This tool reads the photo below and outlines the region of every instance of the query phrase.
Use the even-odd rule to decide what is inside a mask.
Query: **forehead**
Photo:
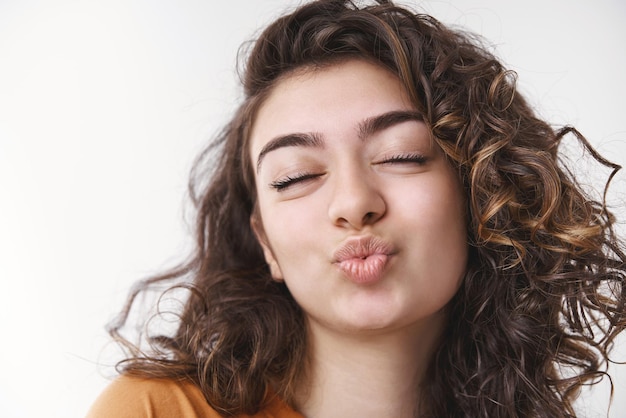
[[[349,129],[355,129],[361,121],[369,117],[394,110],[414,110],[404,86],[392,72],[378,65],[359,60],[350,60],[322,68],[301,70],[280,80],[273,88],[257,112],[250,136],[250,150],[254,159],[265,143],[277,136],[300,132],[313,132],[323,134],[347,134]]]

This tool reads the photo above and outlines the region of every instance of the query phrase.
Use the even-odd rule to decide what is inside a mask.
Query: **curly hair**
[[[420,412],[426,416],[465,417],[575,417],[573,404],[582,386],[595,383],[604,375],[614,339],[626,326],[626,258],[623,245],[614,234],[615,219],[606,207],[604,196],[594,199],[585,193],[559,154],[559,143],[567,136],[574,136],[600,163],[613,169],[604,189],[620,167],[602,158],[574,128],[554,129],[536,115],[516,89],[515,79],[475,36],[446,27],[433,18],[381,0],[361,7],[348,0],[319,0],[308,3],[275,21],[261,34],[248,55],[242,78],[245,99],[233,118],[195,164],[189,191],[197,208],[196,249],[188,261],[168,273],[139,282],[117,320],[110,325],[110,334],[128,350],[128,357],[117,365],[121,372],[151,376],[191,379],[200,387],[208,402],[224,415],[258,412],[269,389],[290,403],[307,353],[304,315],[283,283],[274,282],[249,222],[257,201],[248,147],[249,133],[256,113],[273,87],[296,70],[314,70],[348,59],[368,60],[395,73],[462,181],[467,201],[470,260],[462,285],[449,305],[449,320],[422,388],[428,400]],[[146,345],[123,336],[138,295],[166,286],[161,300],[176,289],[186,289],[185,297],[172,293],[183,302],[173,333],[147,326]]]

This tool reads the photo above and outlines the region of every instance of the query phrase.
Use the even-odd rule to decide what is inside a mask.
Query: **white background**
[[[193,158],[211,136],[220,128],[239,98],[234,70],[238,46],[278,13],[296,2],[283,0],[231,0],[218,3],[210,0],[115,0],[75,1],[0,0],[0,335],[0,417],[82,417],[111,374],[111,356],[103,326],[118,311],[132,282],[178,261],[188,247],[188,228],[183,220],[187,175]],[[466,26],[488,38],[508,65],[519,73],[519,85],[542,115],[557,124],[574,123],[605,155],[626,166],[625,85],[626,3],[616,0],[582,1],[533,1],[458,0],[421,2],[423,8],[445,22]],[[626,417],[626,366],[614,366],[616,395],[611,417]],[[620,174],[612,187],[612,198],[623,221],[626,216],[626,174]],[[583,416],[599,417],[609,394],[599,391],[585,397]],[[619,358],[626,360],[626,338],[621,338]]]

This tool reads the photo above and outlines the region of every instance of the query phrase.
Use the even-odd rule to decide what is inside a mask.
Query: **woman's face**
[[[467,255],[464,198],[459,180],[412,105],[399,80],[390,72],[367,62],[354,60],[321,69],[296,74],[279,81],[259,110],[251,133],[250,153],[256,177],[258,212],[251,222],[262,245],[274,279],[284,281],[309,320],[319,326],[343,332],[375,332],[431,323],[457,291],[465,271]]]

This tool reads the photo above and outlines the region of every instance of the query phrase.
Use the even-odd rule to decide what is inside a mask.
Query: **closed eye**
[[[383,158],[375,164],[383,165],[381,164],[416,164],[421,165],[427,162],[428,158],[421,154],[415,153],[403,153],[401,154],[393,155]]]
[[[270,183],[269,186],[280,192],[296,184],[300,183],[322,176],[322,174],[314,173],[301,173],[303,174],[292,175],[286,176]]]

